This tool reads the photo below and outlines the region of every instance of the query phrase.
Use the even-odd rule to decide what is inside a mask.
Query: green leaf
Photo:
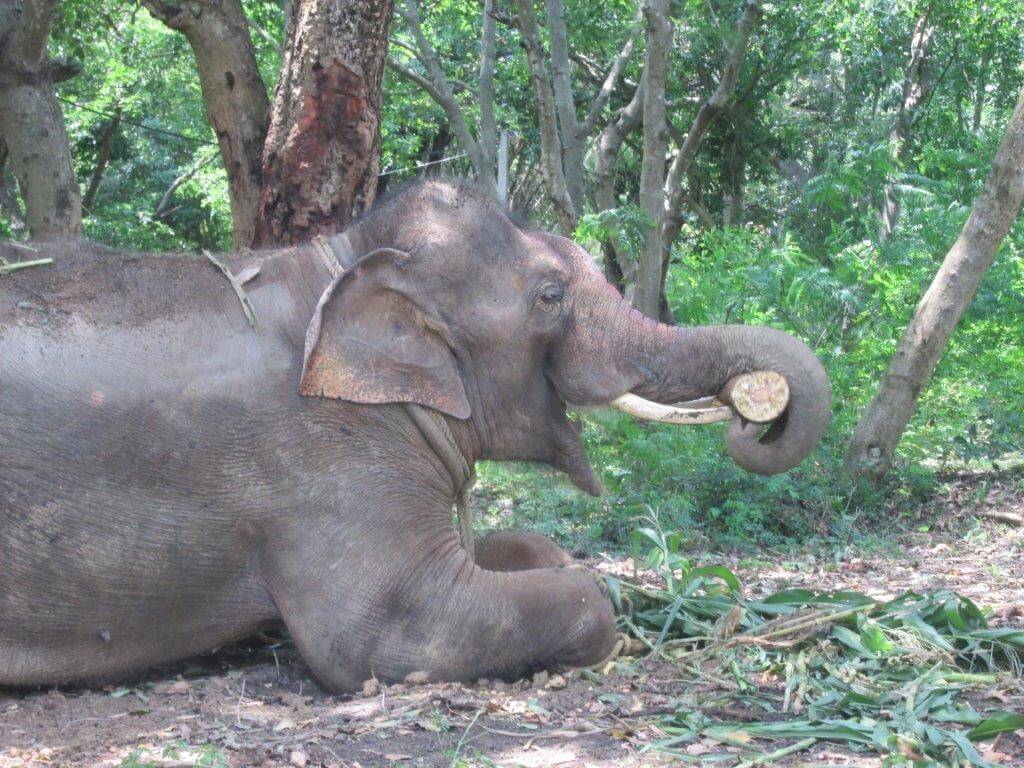
[[[973,741],[985,740],[1001,733],[1024,730],[1024,714],[1020,714],[1008,712],[1000,712],[988,717],[969,731],[966,736]]]

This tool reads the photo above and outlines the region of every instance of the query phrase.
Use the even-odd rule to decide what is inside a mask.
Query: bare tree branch
[[[635,23],[623,47],[613,62],[597,94],[594,98],[584,120],[578,128],[578,134],[582,140],[591,134],[607,103],[619,82],[626,65],[631,57],[635,47],[636,37],[640,24]],[[637,22],[641,19],[641,14],[638,10]]]
[[[162,197],[155,210],[153,215],[155,219],[161,219],[170,213],[173,209],[169,209],[169,205],[175,192],[185,183],[195,176],[202,168],[212,162],[218,155],[214,153],[201,158],[175,179],[169,186]]]
[[[194,54],[208,120],[218,140],[223,164],[227,173],[235,244],[238,248],[251,245],[254,241],[259,210],[262,179],[261,164],[268,123],[269,98],[258,68],[248,22],[240,0],[222,0],[216,4],[197,0],[143,0],[143,4],[156,19],[185,36]]]
[[[482,153],[488,169],[493,172],[496,167],[497,143],[497,130],[494,109],[494,68],[496,52],[496,21],[493,15],[495,0],[484,0],[484,5],[481,24],[481,48],[479,70],[479,83],[478,100],[480,112],[479,137]]]
[[[0,128],[10,152],[12,167],[25,201],[26,217],[31,235],[36,238],[78,237],[81,226],[81,199],[63,116],[53,86],[54,63],[47,58],[47,44],[53,16],[58,0],[0,0],[0,97]]]
[[[550,59],[552,80],[562,148],[562,163],[567,189],[574,208],[578,213],[582,208],[583,141],[581,137],[572,86],[564,8],[562,0],[545,0],[548,32],[550,43]]]
[[[450,84],[442,71],[437,53],[423,31],[418,8],[415,0],[397,0],[395,9],[405,21],[416,44],[417,56],[429,73],[429,83],[421,76],[389,59],[388,63],[396,71],[424,88],[444,111],[456,136],[472,162],[477,178],[492,194],[496,194],[496,184],[493,164],[489,162],[484,149],[471,132],[464,112],[456,100]]]
[[[909,60],[902,85],[902,98],[890,132],[890,139],[893,162],[900,163],[905,159],[915,114],[931,88],[925,75],[930,45],[936,29],[935,23],[930,20],[930,5],[916,23],[911,39]],[[880,242],[885,242],[895,230],[900,214],[900,204],[895,187],[895,179],[890,178],[885,186],[878,237]]]

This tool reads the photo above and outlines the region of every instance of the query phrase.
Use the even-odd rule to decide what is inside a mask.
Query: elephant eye
[[[565,287],[557,283],[546,283],[540,289],[538,293],[538,299],[543,309],[549,309],[561,303],[565,298]]]

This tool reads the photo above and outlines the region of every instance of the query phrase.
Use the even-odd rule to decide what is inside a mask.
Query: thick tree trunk
[[[958,238],[919,304],[899,343],[895,355],[882,379],[877,392],[858,425],[846,456],[846,468],[850,473],[879,477],[891,464],[896,446],[908,423],[920,394],[935,368],[945,346],[1019,212],[1024,198],[1024,94],[1022,90],[989,175]]]
[[[906,159],[915,113],[928,93],[928,82],[926,72],[930,44],[936,29],[927,12],[917,20],[911,41],[909,61],[904,78],[901,101],[890,132],[891,155],[895,163],[902,164]],[[880,242],[885,242],[895,231],[901,211],[894,179],[890,178],[885,187],[878,238]]]
[[[51,22],[59,0],[0,0],[0,132],[7,144],[11,164],[25,201],[27,222],[31,235],[36,238],[78,237],[81,227],[81,199],[62,113],[56,98],[53,85],[53,65],[46,54]]]
[[[281,74],[274,97],[263,160],[262,192],[255,244],[300,243],[317,234],[339,231],[372,202],[376,191],[379,156],[381,89],[392,4],[389,0],[294,0]]]
[[[240,0],[220,0],[214,4],[206,0],[144,0],[144,4],[157,19],[185,35],[194,53],[208,119],[217,137],[221,155],[228,177],[235,246],[239,248],[251,245],[254,241],[260,200],[263,146],[266,135],[269,103],[265,86],[260,76],[245,14]]]
[[[669,0],[645,0],[644,11],[647,27],[644,72],[643,113],[643,156],[641,166],[640,203],[650,220],[645,232],[645,243],[638,264],[634,305],[644,315],[655,319],[659,318],[662,277],[662,225],[665,209],[664,185],[667,141],[667,126],[665,114],[665,94],[668,54],[671,47],[672,27],[669,17]]]

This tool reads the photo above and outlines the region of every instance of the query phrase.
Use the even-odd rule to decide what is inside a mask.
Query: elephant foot
[[[555,568],[573,565],[572,557],[564,550],[548,538],[540,534],[531,532],[500,531],[486,534],[475,542],[474,561],[476,565],[488,571],[501,572],[524,571],[545,568]]]

